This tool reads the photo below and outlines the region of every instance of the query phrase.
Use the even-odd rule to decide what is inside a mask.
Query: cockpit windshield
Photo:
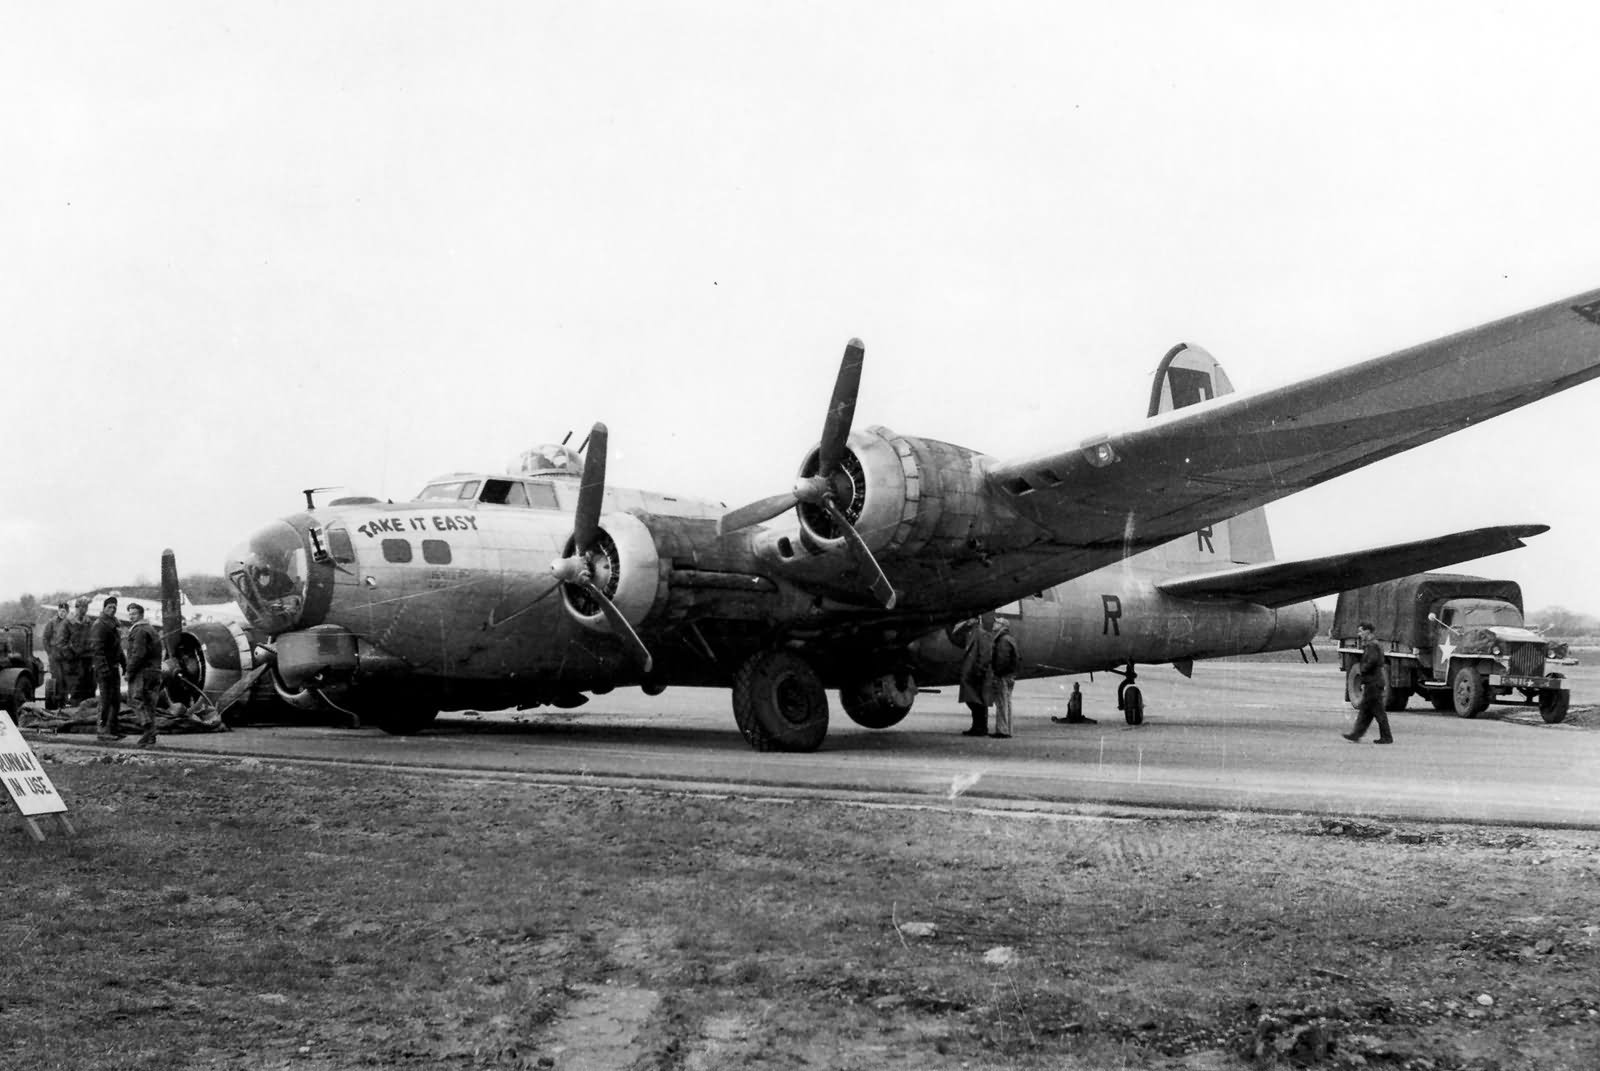
[[[233,549],[227,560],[227,578],[234,591],[237,602],[251,624],[272,634],[289,630],[299,623],[305,605],[307,572],[307,558],[303,539],[298,531],[285,522],[277,522],[258,531],[246,543]]]

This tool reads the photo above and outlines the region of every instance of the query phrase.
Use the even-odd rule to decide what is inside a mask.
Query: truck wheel
[[[1488,707],[1489,697],[1483,675],[1476,665],[1466,664],[1457,667],[1452,671],[1450,679],[1454,710],[1460,718],[1475,718]]]
[[[1408,688],[1399,688],[1391,687],[1386,690],[1385,697],[1385,710],[1389,712],[1396,712],[1403,711],[1407,708],[1411,693]]]
[[[1359,709],[1361,701],[1362,687],[1358,679],[1359,669],[1359,663],[1353,661],[1346,671],[1346,681],[1345,696],[1346,700],[1352,708]]]
[[[19,717],[22,706],[33,701],[34,697],[34,683],[30,674],[25,672],[19,675],[14,684],[12,695],[7,698],[7,708],[14,721]]]
[[[1554,724],[1563,721],[1567,714],[1570,701],[1570,692],[1564,689],[1550,689],[1539,693],[1539,706],[1541,716],[1544,722]],[[1552,673],[1551,678],[1564,678],[1564,674]]]

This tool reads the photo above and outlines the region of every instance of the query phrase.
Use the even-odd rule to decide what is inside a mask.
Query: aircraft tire
[[[389,708],[381,715],[372,720],[386,734],[401,736],[414,735],[429,726],[436,719],[438,712],[437,708],[397,705]]]
[[[825,737],[828,725],[828,700],[820,679],[805,659],[790,651],[774,650],[759,653],[746,660],[734,677],[733,700],[736,721],[742,733],[754,749],[761,752],[776,751],[811,752],[818,748]]]
[[[915,679],[908,673],[876,677],[852,686],[843,687],[838,690],[841,705],[848,717],[857,724],[870,729],[887,729],[901,722],[909,712],[917,694]]]
[[[1453,708],[1460,718],[1475,718],[1486,709],[1489,703],[1488,691],[1483,675],[1476,665],[1464,664],[1452,670],[1450,678]]]
[[[1139,686],[1130,684],[1125,687],[1121,699],[1121,705],[1123,709],[1126,723],[1131,726],[1137,726],[1142,725],[1144,718],[1144,705],[1142,697],[1142,691]]]
[[[1551,689],[1539,693],[1539,707],[1541,716],[1544,722],[1553,724],[1562,722],[1567,715],[1570,701],[1570,692],[1564,689]],[[1559,678],[1564,677],[1564,674],[1552,673],[1550,677]]]

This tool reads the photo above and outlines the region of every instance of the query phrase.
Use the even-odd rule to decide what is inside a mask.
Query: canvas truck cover
[[[1432,632],[1427,617],[1444,601],[1456,598],[1479,598],[1500,600],[1513,604],[1521,613],[1523,604],[1520,586],[1514,581],[1489,579],[1461,574],[1422,573],[1340,593],[1337,601],[1332,635],[1336,638],[1354,638],[1360,621],[1372,621],[1378,640],[1414,647],[1432,647]]]

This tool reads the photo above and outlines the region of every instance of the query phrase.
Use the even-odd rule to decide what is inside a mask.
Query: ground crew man
[[[58,604],[55,616],[46,624],[43,634],[43,644],[47,654],[51,685],[46,696],[46,706],[51,709],[64,705],[68,692],[64,676],[64,660],[61,655],[61,644],[64,634],[64,623],[68,615],[68,604],[64,600]]]
[[[140,748],[153,747],[156,742],[156,721],[159,709],[158,697],[162,686],[161,668],[162,654],[162,643],[154,625],[145,619],[142,604],[130,603],[128,607],[130,626],[125,646],[130,708],[145,718],[145,729],[138,742]]]
[[[1343,735],[1352,742],[1358,742],[1375,719],[1380,734],[1373,742],[1377,744],[1393,744],[1393,739],[1385,709],[1386,687],[1386,660],[1383,650],[1376,640],[1374,627],[1369,621],[1358,624],[1358,640],[1363,649],[1356,680],[1361,688],[1357,718],[1351,730]]]
[[[65,688],[62,701],[73,706],[94,696],[94,682],[92,660],[89,643],[92,621],[87,617],[88,596],[81,596],[76,599],[73,612],[66,617],[58,629],[58,636]]]
[[[97,739],[107,742],[123,737],[118,725],[121,702],[121,668],[125,661],[116,615],[118,601],[115,596],[107,596],[100,613],[93,622],[89,640],[95,684],[99,692],[99,723]]]

